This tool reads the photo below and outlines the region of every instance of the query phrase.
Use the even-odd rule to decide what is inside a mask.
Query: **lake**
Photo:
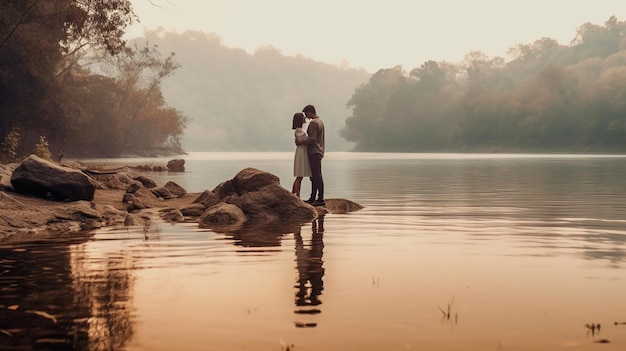
[[[85,241],[58,243],[32,243],[0,248],[0,350],[18,349],[155,350],[626,350],[626,156],[575,155],[393,154],[330,152],[323,161],[326,198],[347,198],[363,205],[365,209],[347,214],[330,214],[291,232],[225,234],[199,229],[195,223],[154,223],[148,234],[137,228],[111,227],[97,231]],[[291,189],[292,152],[269,153],[193,153],[185,156],[186,173],[146,173],[161,185],[171,179],[192,192],[210,190],[245,167],[255,167],[278,175],[284,188]],[[128,159],[107,161],[128,164],[165,164],[168,159]],[[307,198],[311,183],[304,179],[302,197]]]

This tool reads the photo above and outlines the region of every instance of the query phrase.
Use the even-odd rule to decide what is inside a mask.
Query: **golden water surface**
[[[252,228],[229,234],[198,229],[194,223],[174,224],[154,221],[145,235],[142,228],[110,227],[68,243],[29,243],[0,247],[0,350],[12,349],[163,350],[626,350],[626,158],[615,156],[558,155],[491,155],[330,153],[323,159],[327,198],[345,197],[366,206],[363,210],[343,215],[330,214],[300,227]],[[291,153],[188,154],[185,174],[150,174],[160,183],[172,178],[192,192],[210,189],[248,165],[278,174],[284,187],[291,189]],[[304,180],[303,198],[310,188]]]

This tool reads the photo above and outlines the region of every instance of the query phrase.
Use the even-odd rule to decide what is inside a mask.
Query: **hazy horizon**
[[[543,37],[553,38],[565,46],[575,37],[577,28],[585,22],[601,25],[613,15],[620,19],[626,17],[626,8],[618,2],[607,0],[588,2],[574,2],[559,0],[547,2],[534,0],[530,1],[505,2],[493,0],[481,0],[470,2],[451,0],[425,4],[421,2],[402,0],[390,0],[383,2],[337,2],[324,0],[309,4],[283,0],[255,3],[238,0],[181,1],[171,0],[133,0],[133,7],[141,22],[127,28],[126,38],[142,36],[145,29],[152,30],[161,27],[165,30],[181,33],[187,30],[195,30],[218,35],[225,46],[244,49],[251,54],[261,47],[268,46],[276,48],[285,56],[301,55],[314,60],[335,65],[363,68],[372,74],[379,69],[400,65],[408,69],[418,66],[427,60],[460,62],[469,51],[480,51],[490,56],[507,57],[508,49],[518,44],[530,43]]]

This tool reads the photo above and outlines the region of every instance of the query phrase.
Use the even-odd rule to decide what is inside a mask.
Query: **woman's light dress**
[[[300,145],[296,147],[294,159],[294,177],[308,177],[312,176],[309,162],[307,149],[307,145]],[[294,135],[296,139],[301,141],[307,138],[306,132],[301,128],[296,128],[294,131]]]

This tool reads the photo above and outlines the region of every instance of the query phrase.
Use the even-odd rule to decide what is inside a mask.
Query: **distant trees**
[[[140,49],[136,43],[133,49],[126,49],[102,64],[102,73],[98,74],[87,72],[73,74],[66,87],[68,99],[75,103],[76,129],[81,132],[73,135],[70,145],[77,149],[71,152],[84,156],[90,155],[111,157],[126,153],[149,155],[166,150],[183,152],[179,141],[188,119],[181,112],[166,105],[161,90],[162,81],[179,67],[173,60],[173,54],[162,60],[157,49],[146,45]]]
[[[349,143],[340,137],[339,132],[349,111],[345,105],[355,88],[368,81],[371,74],[362,69],[346,68],[315,61],[302,56],[285,56],[277,49],[270,46],[261,47],[251,54],[241,49],[226,47],[217,35],[194,31],[180,33],[161,31],[147,31],[141,39],[157,45],[161,53],[176,52],[176,59],[182,66],[162,87],[163,95],[173,106],[184,111],[190,119],[185,133],[184,146],[191,151],[265,151],[294,150],[291,117],[309,103],[315,105],[326,126],[326,145],[329,150],[344,151],[352,147]]]
[[[0,15],[0,140],[17,156],[32,152],[33,147],[44,137],[53,153],[63,149],[66,155],[86,156],[115,156],[124,153],[143,152],[166,145],[178,147],[178,139],[187,120],[179,112],[166,106],[160,91],[160,82],[177,68],[171,57],[162,60],[153,49],[128,48],[122,37],[125,27],[135,19],[130,0],[59,0],[55,1],[37,0],[5,0]],[[146,65],[145,69],[135,71],[136,76],[118,69],[123,59]],[[99,73],[88,70],[89,65],[98,67]],[[106,68],[115,74],[105,74]],[[148,71],[156,75],[149,78]]]
[[[428,61],[406,74],[400,67],[381,70],[372,76],[369,82],[357,89],[348,103],[354,114],[347,119],[341,135],[356,143],[356,151],[565,151],[626,150],[626,24],[611,16],[603,27],[587,23],[580,26],[572,43],[564,47],[551,38],[542,38],[531,44],[520,44],[510,49],[512,59],[508,62],[498,57],[491,59],[479,52],[470,52],[461,64]]]

